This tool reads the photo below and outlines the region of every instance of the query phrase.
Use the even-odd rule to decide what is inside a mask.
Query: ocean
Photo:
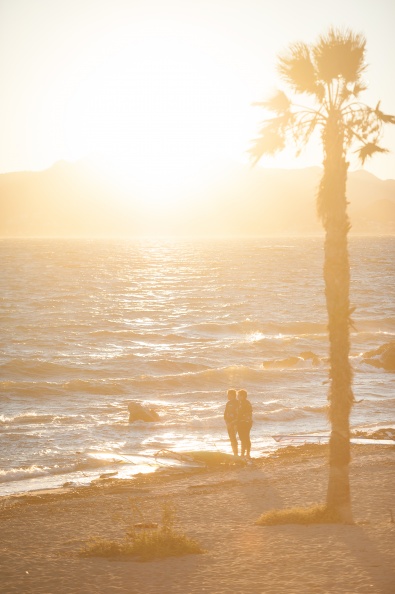
[[[88,484],[103,473],[116,472],[121,479],[175,462],[157,454],[164,451],[215,450],[232,453],[223,419],[227,388],[246,389],[253,407],[252,457],[263,455],[279,447],[271,436],[280,434],[325,435],[330,431],[327,418],[328,340],[323,278],[323,241],[322,237],[197,240],[147,239],[130,240],[78,239],[0,239],[1,274],[0,395],[0,495],[71,484]],[[373,430],[394,425],[394,375],[363,362],[364,354],[395,339],[394,283],[395,237],[350,237],[351,301],[354,308],[351,352],[356,403],[351,414],[351,429]],[[160,421],[128,423],[128,403],[134,401],[156,409]]]

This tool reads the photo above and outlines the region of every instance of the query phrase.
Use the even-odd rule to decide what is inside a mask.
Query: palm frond
[[[335,79],[342,78],[347,82],[358,82],[367,65],[364,64],[366,40],[362,34],[355,34],[349,30],[344,31],[331,27],[326,35],[322,35],[312,49],[312,54],[316,69],[318,78],[328,83]]]
[[[278,71],[283,80],[289,84],[295,91],[302,93],[317,94],[317,80],[314,65],[311,59],[309,45],[298,42],[291,45],[287,53],[279,56],[278,63]]]
[[[353,95],[353,91],[350,89],[345,85],[339,90],[338,97],[338,103],[340,106],[342,105],[350,99]]]
[[[318,114],[306,121],[302,122],[299,130],[295,139],[296,143],[302,148],[306,146],[308,143],[319,122]]]
[[[374,109],[365,104],[359,103],[353,103],[348,105],[346,109],[343,110],[343,121],[345,125],[349,130],[350,134],[350,138],[353,137],[364,145],[370,143],[377,144],[382,134],[384,123],[380,118]]]
[[[353,89],[353,95],[356,97],[358,97],[360,93],[364,92],[368,88],[366,84],[362,80],[357,82],[356,82]]]
[[[381,102],[379,101],[374,111],[374,112],[377,117],[381,122],[386,123],[395,124],[395,116],[389,114],[385,114],[379,109],[380,105]]]
[[[285,145],[285,134],[281,127],[274,125],[272,121],[270,121],[260,130],[260,136],[254,140],[251,147],[248,151],[252,159],[252,165],[254,166],[264,155],[271,156],[284,149]]]
[[[266,101],[260,104],[266,109],[273,112],[280,114],[284,114],[286,112],[290,110],[291,103],[286,94],[282,91],[278,90],[273,96]]]
[[[379,153],[389,153],[388,149],[381,147],[374,143],[370,142],[360,148],[357,152],[358,156],[361,161],[362,165],[365,163],[366,159],[374,155],[372,154]]]

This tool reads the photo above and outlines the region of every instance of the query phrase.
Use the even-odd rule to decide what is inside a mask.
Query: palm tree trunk
[[[352,371],[349,360],[350,340],[349,334],[350,320],[350,306],[349,299],[350,277],[347,237],[350,226],[347,211],[346,188],[348,164],[345,159],[343,147],[344,137],[340,118],[334,111],[329,118],[323,135],[324,153],[324,171],[318,194],[318,208],[325,230],[324,261],[324,274],[326,301],[327,306],[330,355],[330,363],[329,416],[331,424],[331,432],[329,448],[329,463],[330,467],[327,497],[327,507],[338,515],[342,522],[352,522],[352,516],[349,479],[350,439],[349,416],[354,399],[352,389]]]

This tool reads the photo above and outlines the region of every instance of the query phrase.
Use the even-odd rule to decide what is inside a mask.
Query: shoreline
[[[154,475],[168,472],[172,473],[177,472],[177,464],[184,474],[189,471],[186,459],[184,467],[177,463],[182,462],[182,457],[188,457],[188,452],[181,452],[162,450],[153,455],[135,454],[123,454],[115,451],[113,456],[129,458],[129,462],[121,465],[120,470],[115,470],[116,466],[90,475],[85,475],[83,480],[81,476],[75,479],[71,478],[61,484],[54,486],[44,486],[49,482],[56,482],[57,474],[33,477],[24,481],[12,481],[1,483],[11,485],[19,482],[26,483],[30,481],[35,481],[38,485],[32,488],[28,487],[22,490],[6,493],[0,493],[0,501],[6,497],[20,496],[32,494],[39,492],[54,492],[66,489],[86,489],[90,486],[104,481],[108,476],[119,482],[135,481],[140,474]],[[327,445],[329,441],[329,435],[315,435],[273,435],[272,438],[275,443],[275,447],[259,453],[254,460],[266,459],[278,456],[285,448],[300,448],[317,445]],[[358,430],[352,433],[350,437],[350,445],[395,445],[395,429],[391,427],[386,427],[372,432]],[[228,453],[218,452],[219,455],[232,458]],[[126,472],[127,465],[131,469],[136,466],[136,471]],[[160,462],[167,459],[167,463]],[[211,450],[205,450],[208,454]]]
[[[55,592],[61,594],[82,592],[97,593],[199,594],[203,591],[218,594],[239,592],[243,594],[317,594],[322,592],[364,594],[368,592],[391,594],[395,584],[395,553],[394,542],[395,532],[393,495],[395,484],[395,447],[391,445],[353,445],[350,478],[354,518],[354,525],[321,525],[301,526],[291,525],[264,527],[253,524],[268,509],[304,506],[324,502],[328,478],[327,445],[316,445],[285,447],[268,457],[255,459],[252,465],[215,466],[179,472],[174,471],[140,475],[131,480],[110,478],[88,487],[55,489],[0,497],[0,517],[2,521],[2,542],[0,548],[0,565],[2,569],[0,592],[41,594]],[[157,520],[165,500],[175,505],[177,521],[182,531],[199,542],[206,554],[168,558],[142,563],[135,559],[80,558],[77,553],[91,536],[120,540],[133,519],[133,509],[153,521]]]

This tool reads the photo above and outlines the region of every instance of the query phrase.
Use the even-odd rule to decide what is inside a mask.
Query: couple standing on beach
[[[250,459],[250,450],[251,448],[250,433],[252,425],[252,406],[247,397],[247,391],[242,389],[237,392],[233,389],[229,389],[227,393],[228,401],[225,407],[224,418],[227,428],[234,455],[238,456],[238,446],[237,433],[241,443],[241,456]]]

